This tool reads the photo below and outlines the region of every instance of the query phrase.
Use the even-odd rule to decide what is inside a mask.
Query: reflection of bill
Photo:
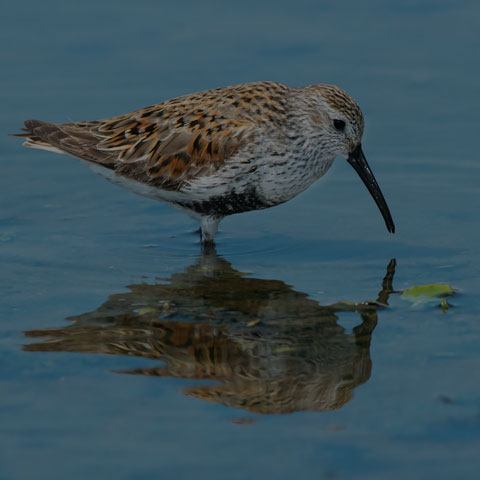
[[[371,372],[370,345],[371,335],[377,323],[377,310],[387,304],[395,269],[395,260],[390,261],[377,302],[338,303],[324,307],[281,281],[251,278],[233,269],[229,263],[212,252],[202,257],[183,273],[175,274],[164,284],[130,284],[128,293],[114,294],[95,311],[69,318],[72,324],[63,328],[32,330],[25,332],[26,337],[45,338],[42,342],[23,345],[23,349],[32,352],[73,352],[128,355],[157,359],[164,362],[164,366],[126,371],[121,373],[212,380],[216,383],[184,389],[185,394],[224,405],[242,408],[255,413],[285,413],[304,410],[325,411],[340,408],[352,398],[353,389],[367,381]],[[361,323],[348,333],[337,323],[338,313],[353,312],[360,314]]]

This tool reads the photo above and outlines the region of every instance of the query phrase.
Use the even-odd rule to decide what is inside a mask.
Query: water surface
[[[344,2],[340,5],[307,1],[228,4],[184,2],[168,5],[151,2],[84,2],[79,6],[48,0],[40,4],[29,0],[3,8],[1,21],[0,136],[1,161],[0,254],[0,354],[0,478],[210,478],[305,478],[426,479],[477,478],[480,431],[479,225],[480,169],[477,156],[479,49],[478,22],[480,7],[473,1]],[[274,80],[296,85],[330,81],[344,87],[362,106],[366,119],[364,150],[392,212],[398,230],[392,237],[360,179],[346,162],[338,159],[325,178],[291,202],[268,210],[233,216],[221,223],[216,252],[202,256],[194,222],[179,212],[111,185],[69,157],[21,148],[18,140],[5,135],[19,130],[25,118],[66,121],[109,117],[190,92],[252,80]],[[452,285],[454,296],[413,298],[401,293],[411,287],[436,283]]]

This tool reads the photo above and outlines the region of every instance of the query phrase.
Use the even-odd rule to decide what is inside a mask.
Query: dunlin
[[[296,88],[273,82],[254,82],[187,95],[133,112],[104,120],[59,124],[35,120],[26,120],[23,136],[27,139],[24,145],[73,155],[87,161],[91,167],[109,179],[141,194],[161,200],[183,210],[200,221],[202,243],[212,243],[219,222],[227,215],[275,206],[295,197],[327,172],[335,157],[343,157],[351,164],[365,184],[383,215],[388,231],[394,233],[394,224],[385,200],[362,151],[361,142],[364,125],[363,115],[358,105],[347,93],[333,85],[319,84]]]

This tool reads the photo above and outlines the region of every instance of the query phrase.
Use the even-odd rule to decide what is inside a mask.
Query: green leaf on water
[[[454,291],[449,284],[427,284],[429,285],[418,286],[414,286],[409,289],[402,292],[402,297],[410,298],[429,297],[442,297],[454,295]]]
[[[449,284],[430,284],[428,285],[414,286],[402,292],[401,297],[402,299],[407,300],[413,303],[412,307],[416,308],[429,303],[438,303],[440,298],[442,299],[440,303],[441,308],[445,313],[450,305],[446,302],[445,297],[452,296],[455,292]]]

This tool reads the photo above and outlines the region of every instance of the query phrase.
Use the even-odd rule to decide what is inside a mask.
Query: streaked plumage
[[[219,221],[226,215],[273,206],[286,201],[303,191],[326,172],[336,156],[348,157],[351,164],[354,156],[364,162],[360,167],[354,166],[359,173],[366,171],[364,181],[381,209],[389,230],[394,231],[393,223],[382,195],[361,152],[360,143],[363,130],[363,116],[356,102],[338,87],[324,84],[293,88],[274,82],[254,82],[187,95],[130,113],[103,120],[61,124],[32,120],[25,121],[24,145],[73,155],[88,161],[108,178],[138,192],[167,202],[200,220],[203,243],[212,242]]]

